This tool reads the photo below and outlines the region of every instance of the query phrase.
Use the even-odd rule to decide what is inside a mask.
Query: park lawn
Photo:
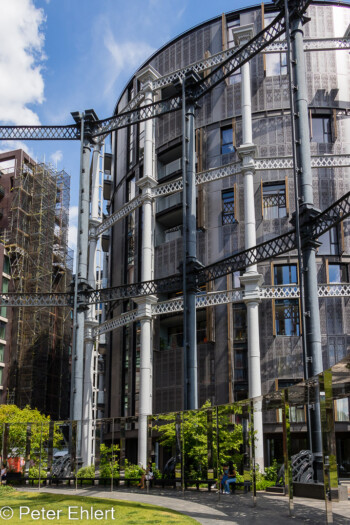
[[[10,525],[29,524],[43,524],[47,525],[57,523],[64,525],[72,525],[78,521],[82,523],[99,524],[134,525],[138,524],[167,525],[193,525],[199,522],[191,518],[172,510],[147,504],[90,497],[81,497],[72,495],[27,492],[15,491],[2,494],[0,489],[0,520],[4,522],[2,514],[4,507],[11,507],[14,513],[12,518],[7,520]],[[29,507],[30,511],[40,511],[34,515],[36,519],[30,515],[23,515],[25,507]],[[97,514],[99,519],[95,517],[91,518],[91,509],[103,512]],[[68,515],[69,507],[79,507],[71,511],[71,520]],[[89,514],[83,513],[81,519],[80,508],[87,510]],[[20,507],[22,507],[22,516],[20,519]],[[114,507],[114,520],[111,512]],[[42,509],[45,509],[43,520]],[[48,515],[47,510],[53,511]],[[105,514],[106,509],[110,512]],[[57,515],[58,510],[62,511]]]

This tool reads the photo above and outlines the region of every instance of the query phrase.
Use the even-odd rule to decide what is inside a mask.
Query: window
[[[320,243],[322,243],[318,250],[319,255],[340,255],[340,249],[338,231],[337,227],[333,227],[322,235],[318,239]]]
[[[298,299],[279,299],[274,301],[274,335],[289,336],[300,336],[299,304]],[[298,283],[297,274],[297,265],[275,265],[274,268],[273,280],[275,285],[290,285]]]
[[[9,279],[8,279],[4,277],[2,279],[2,293],[8,293],[9,289]],[[0,316],[6,318],[7,316],[7,307],[5,306],[1,306],[0,311]]]
[[[348,272],[347,265],[344,264],[330,263],[328,265],[328,282],[331,283],[344,283],[348,282]]]
[[[127,228],[126,245],[126,254],[127,282],[132,283],[134,279],[134,268],[136,244],[136,234],[135,232],[136,214],[134,210],[133,212],[129,214],[126,220]],[[133,178],[128,179],[126,191],[127,195],[127,200],[128,202],[133,199],[136,195],[136,191],[135,176],[131,177]]]
[[[4,256],[3,265],[3,272],[9,275],[10,275],[10,261],[8,256]]]
[[[228,23],[227,30],[227,46],[229,49],[235,47],[236,47],[235,39],[234,36],[235,28],[239,27],[240,23],[239,19],[235,20]],[[236,71],[233,74],[228,77],[228,81],[230,85],[236,84],[241,82],[241,74],[240,69]]]
[[[286,217],[287,215],[286,188],[286,184],[283,180],[283,182],[267,183],[262,183],[262,204],[263,218],[267,220]]]
[[[241,346],[241,345],[237,348],[235,344],[234,357],[234,382],[241,381],[248,381],[248,366],[247,349],[246,345]]]
[[[0,322],[0,339],[5,340],[6,334],[6,323],[5,323],[1,321]]]
[[[232,274],[232,285],[233,289],[238,289],[242,288],[241,281],[240,283],[240,278],[243,274],[245,272],[241,271],[237,271]]]
[[[274,76],[287,75],[288,71],[287,66],[287,60],[286,53],[269,53],[265,55],[266,57],[266,76]]]
[[[345,398],[343,399],[339,399],[335,401],[335,421],[340,422],[347,422],[350,420],[349,413],[349,398]]]
[[[235,208],[234,189],[228,190],[222,192],[222,225],[228,224],[232,224],[236,222],[235,215]]]
[[[287,75],[288,71],[287,64],[287,57],[286,53],[264,53],[264,68],[266,76],[272,76]],[[271,24],[278,14],[279,13],[275,12],[270,13],[264,13],[264,28]],[[283,38],[279,36],[278,40],[282,40]]]
[[[221,129],[221,153],[222,155],[226,154],[230,154],[235,152],[235,148],[233,144],[233,129],[231,125],[230,127],[226,127]]]
[[[317,116],[313,115],[310,119],[311,137],[311,142],[322,143],[331,143],[332,141],[331,120],[331,116]]]
[[[233,337],[234,341],[247,341],[247,320],[246,307],[244,303],[233,303],[232,308],[233,306]]]
[[[4,362],[4,358],[5,348],[4,344],[0,344],[0,362]]]

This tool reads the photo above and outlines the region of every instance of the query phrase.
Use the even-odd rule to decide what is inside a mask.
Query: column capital
[[[94,334],[94,329],[99,325],[98,321],[94,319],[90,319],[86,318],[85,321],[85,329],[84,338],[85,342],[88,341],[92,341],[95,339]]]
[[[92,239],[97,240],[97,236],[98,238],[96,231],[97,227],[102,223],[101,219],[91,218],[89,220],[89,240]]]
[[[158,300],[156,296],[152,295],[148,296],[141,297],[135,298],[134,299],[134,303],[135,301],[138,306],[138,316],[137,314],[138,319],[142,320],[143,319],[151,319],[152,317],[152,305],[156,304]]]
[[[156,187],[158,183],[153,177],[146,175],[145,175],[137,181],[136,184],[142,191],[144,193],[148,192],[146,191]]]
[[[245,303],[254,302],[261,302],[260,293],[260,288],[263,282],[263,276],[255,272],[249,273],[249,272],[244,274],[239,278],[241,284],[245,287],[244,293],[244,297],[243,299]]]
[[[257,146],[254,144],[245,144],[243,145],[242,145],[237,148],[237,152],[239,156],[242,160],[242,166],[241,170],[243,173],[247,171],[255,171],[255,166],[254,159],[256,155],[257,151]]]
[[[247,24],[247,25],[236,27],[238,28],[233,28],[232,32],[234,37],[235,44],[238,46],[242,45],[252,39],[254,35],[254,28],[253,24]]]
[[[159,78],[160,78],[160,76],[158,72],[150,65],[149,65],[139,71],[136,75],[136,79],[141,83],[141,89],[144,90],[149,90],[153,91],[153,81]]]

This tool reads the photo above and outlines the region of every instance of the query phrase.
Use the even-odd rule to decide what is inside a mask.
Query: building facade
[[[349,92],[350,64],[348,50],[316,50],[318,41],[346,36],[350,21],[350,9],[348,3],[314,2],[308,9],[309,21],[304,28],[311,156],[347,155],[350,151]],[[237,302],[197,309],[198,392],[200,407],[209,399],[214,406],[248,398],[248,344],[246,303]],[[250,62],[252,136],[257,159],[281,159],[292,156],[292,137],[286,52],[277,51],[258,54]],[[197,186],[197,258],[205,266],[245,248],[244,173],[237,173],[228,177]],[[260,356],[262,395],[296,383],[304,377],[302,352],[300,307],[298,298],[264,299],[259,308]],[[237,71],[205,95],[195,113],[196,171],[200,172],[239,161],[239,148],[242,144],[241,72]],[[161,77],[237,45],[236,30],[250,26],[255,35],[273,20],[277,14],[273,3],[228,13],[204,23],[179,36],[155,53],[140,69],[150,66]],[[141,322],[136,321],[113,331],[107,337],[104,413],[112,418],[139,415],[140,399],[140,348]],[[156,316],[153,321],[153,414],[183,409],[183,313]],[[260,169],[254,172],[254,198],[256,242],[261,243],[284,233],[290,228],[295,207],[293,171],[289,169]],[[115,131],[112,136],[112,177],[106,181],[109,212],[113,213],[140,194],[144,172],[145,123]],[[155,279],[177,274],[183,257],[182,234],[182,192],[157,198],[153,204],[153,246],[154,266],[150,269]],[[109,268],[109,287],[142,281],[142,247],[143,217],[141,208],[137,208],[113,226],[110,233]],[[168,183],[182,176],[182,136],[181,111],[157,117],[153,125],[153,168],[158,184]],[[350,347],[348,298],[319,298],[321,322],[323,367],[327,368],[346,356]],[[321,237],[317,255],[318,284],[348,283],[350,255],[349,222],[345,221]],[[322,211],[350,190],[349,167],[322,167],[313,169],[314,205]],[[286,287],[298,284],[298,259],[296,250],[257,266],[266,286],[282,285]],[[265,465],[282,456],[281,421],[278,414],[263,421]],[[348,399],[337,406],[337,444],[341,462],[349,461],[350,450],[345,437],[350,428]],[[293,415],[293,440],[296,452],[307,447],[305,413],[297,409]],[[116,103],[116,113],[121,113],[142,88],[137,71]],[[240,274],[232,274],[206,284],[203,292],[241,289]],[[133,301],[124,301],[116,304],[107,314],[111,319],[135,308]],[[153,93],[155,101],[164,99],[175,94],[175,86],[169,85]],[[157,297],[158,302],[172,297],[165,294]]]
[[[64,171],[58,172],[48,165],[35,163],[22,149],[0,154],[0,167],[2,194],[0,226],[2,278],[2,292],[10,291],[28,293],[66,292],[72,278],[72,258],[68,251],[68,226],[70,190],[70,178]],[[70,308],[54,307],[1,307],[1,323],[4,336],[1,342],[4,360],[2,403],[13,403],[22,408],[28,405],[41,411],[55,419],[69,418],[70,380],[70,357],[72,324]]]

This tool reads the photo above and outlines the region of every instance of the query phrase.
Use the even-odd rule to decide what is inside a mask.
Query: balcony
[[[182,206],[182,193],[176,193],[176,194],[164,197],[159,198],[156,203],[156,214],[161,213],[172,208]]]
[[[182,168],[182,158],[178,158],[166,164],[160,165],[158,168],[158,181],[160,181],[171,176],[173,176],[178,173],[180,175]]]
[[[102,236],[101,243],[103,252],[107,252],[109,251],[110,239],[110,235],[108,234],[103,234]]]
[[[112,179],[111,175],[108,175],[105,173],[103,184],[103,199],[109,201],[111,197],[112,183]]]

